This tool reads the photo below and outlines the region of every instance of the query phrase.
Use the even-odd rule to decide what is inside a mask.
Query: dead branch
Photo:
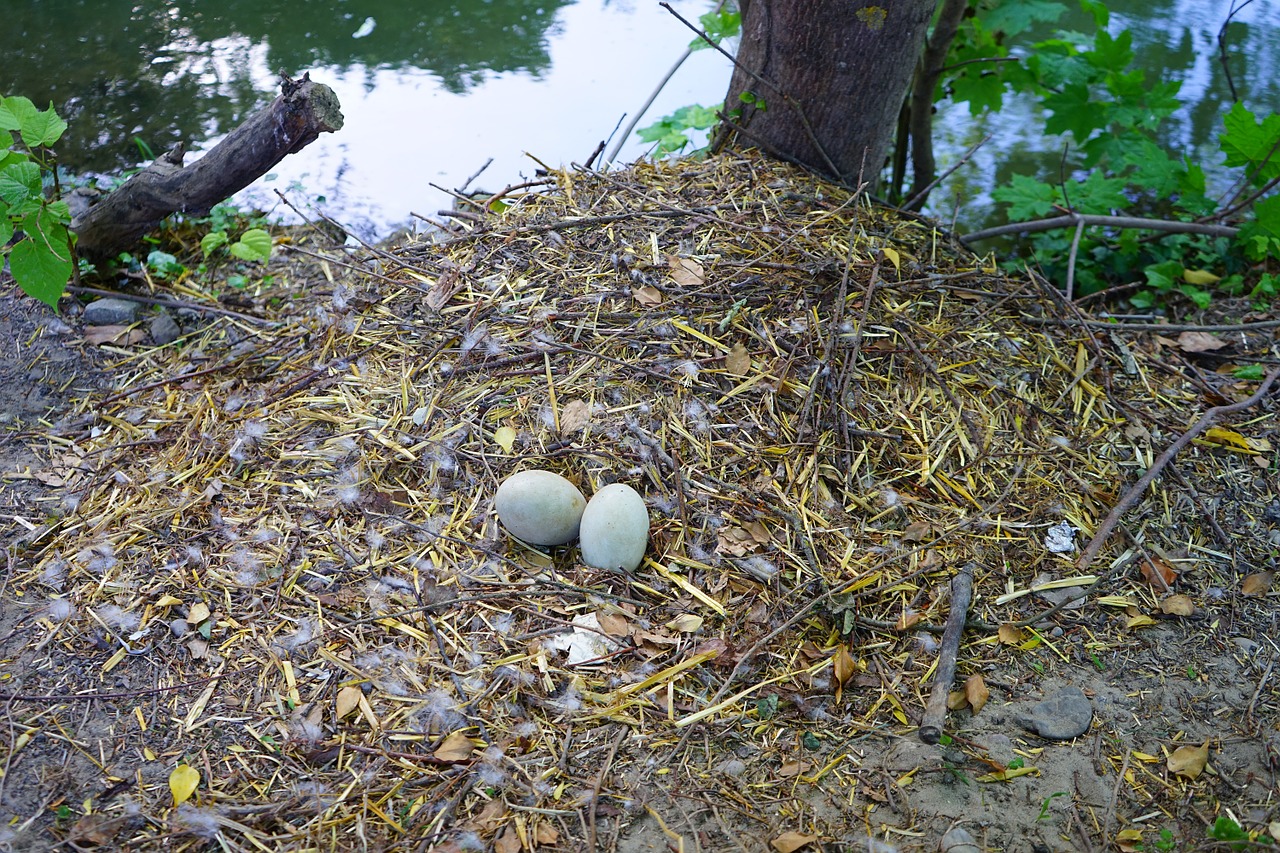
[[[935,744],[941,740],[947,707],[947,699],[954,679],[960,642],[972,599],[973,563],[966,563],[951,582],[951,601],[946,626],[944,631],[932,689],[919,730],[919,736],[924,743]]]

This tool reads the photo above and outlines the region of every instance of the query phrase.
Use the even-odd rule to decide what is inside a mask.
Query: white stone
[[[587,502],[580,490],[564,477],[549,471],[534,469],[513,474],[500,485],[495,495],[494,506],[500,522],[512,536],[529,543],[539,545],[557,545],[566,543],[578,536],[580,521]]]
[[[649,532],[649,516],[643,500],[635,490],[624,484],[616,483],[605,487],[594,495],[583,512],[579,534],[582,559],[587,565],[598,568],[632,572],[641,564],[648,542]]]

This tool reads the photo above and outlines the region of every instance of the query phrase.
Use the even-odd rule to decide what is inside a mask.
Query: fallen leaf
[[[930,523],[923,521],[916,521],[907,526],[902,536],[903,541],[909,543],[917,543],[925,540],[930,534]]]
[[[66,840],[76,850],[92,847],[102,846],[114,840],[124,827],[127,820],[125,817],[110,817],[101,811],[83,815],[73,826]]]
[[[671,630],[682,633],[691,633],[697,631],[702,625],[704,621],[704,617],[694,614],[681,614],[670,621],[664,626]]]
[[[189,610],[186,620],[190,625],[198,625],[210,617],[210,611],[207,605],[203,602],[196,602]]]
[[[794,759],[783,762],[778,771],[778,775],[784,777],[793,777],[808,772],[812,766],[808,762]]]
[[[1185,352],[1191,353],[1210,352],[1229,346],[1229,342],[1209,333],[1197,331],[1184,331],[1177,337],[1177,345]]]
[[[146,339],[147,334],[143,329],[120,325],[85,326],[84,337],[90,343],[96,345],[112,344],[123,346],[127,346],[139,343]]]
[[[964,690],[953,690],[948,693],[946,701],[947,710],[952,711],[960,710],[966,706],[967,700]]]
[[[591,410],[589,404],[580,399],[575,399],[566,404],[563,408],[560,415],[560,433],[565,435],[583,430],[591,422]]]
[[[751,358],[744,344],[737,342],[726,356],[725,361],[726,370],[730,373],[737,376],[746,376],[751,370]]]
[[[1149,559],[1140,561],[1140,568],[1146,582],[1150,585],[1160,590],[1167,590],[1172,587],[1178,576],[1177,571],[1159,556],[1152,555]]]
[[[517,436],[517,431],[513,428],[509,426],[503,426],[494,431],[494,440],[506,453],[510,454]]]
[[[1201,746],[1183,746],[1176,749],[1168,758],[1167,765],[1169,772],[1188,779],[1194,779],[1199,776],[1204,769],[1208,758],[1208,739]]]
[[[1266,571],[1251,574],[1245,577],[1241,585],[1241,591],[1243,595],[1251,597],[1263,597],[1269,592],[1274,576],[1274,572]]]
[[[631,633],[631,627],[626,617],[619,613],[613,612],[600,612],[596,618],[601,630],[606,634],[612,637],[625,637]]]
[[[856,664],[845,645],[840,645],[833,657],[833,673],[839,684],[843,685],[853,676],[857,669]]]
[[[988,701],[990,694],[981,675],[976,672],[967,678],[964,687],[965,695],[973,714],[978,714]]]
[[[1002,623],[998,628],[997,636],[1000,642],[1007,645],[1016,645],[1022,642],[1026,639],[1026,634],[1025,630],[1010,623]]]
[[[1134,829],[1127,829],[1118,832],[1115,839],[1117,845],[1123,853],[1133,853],[1143,848],[1142,839],[1142,831]]]
[[[171,772],[168,782],[175,806],[182,804],[192,796],[200,781],[200,774],[196,769],[184,764],[180,764]]]
[[[1213,284],[1219,281],[1221,277],[1206,270],[1190,269],[1184,269],[1182,277],[1184,281],[1190,284],[1198,286],[1205,286]]]
[[[1251,454],[1264,453],[1271,450],[1271,444],[1265,439],[1252,439],[1232,430],[1219,427],[1211,427],[1205,431],[1204,438],[1240,452]]]
[[[455,731],[446,737],[434,751],[433,756],[438,760],[450,762],[460,762],[468,760],[474,751],[475,745],[467,735],[460,731]]]
[[[350,685],[339,689],[336,699],[336,720],[342,720],[357,708],[362,691],[358,686]]]
[[[702,265],[697,261],[690,258],[678,258],[674,256],[670,256],[667,261],[671,269],[671,279],[680,286],[696,286],[704,283],[704,271]]]
[[[1140,613],[1131,614],[1126,623],[1126,627],[1132,629],[1144,627],[1149,627],[1158,624],[1156,620],[1148,615]]]
[[[1194,615],[1196,609],[1194,604],[1189,596],[1181,594],[1177,594],[1167,597],[1161,601],[1161,610],[1164,614],[1185,617],[1189,617]]]
[[[474,825],[483,832],[491,832],[497,829],[501,824],[508,812],[508,808],[502,798],[489,800],[473,820]]]
[[[657,288],[650,285],[646,285],[633,290],[633,296],[638,303],[647,307],[654,307],[662,304],[662,294]]]
[[[819,836],[810,834],[805,834],[793,831],[789,831],[773,839],[770,844],[779,853],[792,853],[818,840]]]
[[[897,621],[895,626],[895,630],[901,632],[906,631],[922,620],[922,614],[918,612],[904,611]]]
[[[901,271],[901,260],[900,255],[897,250],[887,246],[885,246],[880,249],[886,259],[887,258],[894,266],[896,271],[900,273]]]
[[[534,840],[537,845],[553,845],[557,843],[559,839],[559,834],[549,823],[542,821],[537,824],[534,834]]]
[[[502,832],[495,840],[494,847],[495,853],[520,853],[522,846],[518,832],[513,825],[509,825],[504,828]]]
[[[1025,767],[1011,768],[975,777],[975,781],[982,783],[1001,782],[1006,782],[1026,775],[1035,774],[1039,775],[1039,769],[1033,766],[1023,766]]]
[[[165,594],[155,602],[155,606],[159,608],[169,607],[182,604],[181,600],[169,594]]]

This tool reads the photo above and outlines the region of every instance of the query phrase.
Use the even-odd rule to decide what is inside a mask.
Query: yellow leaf
[[[197,770],[185,764],[179,764],[171,773],[169,777],[169,785],[175,806],[180,805],[191,797],[200,782],[200,775]]]
[[[1025,766],[1018,768],[1012,768],[975,777],[975,781],[982,783],[999,782],[1005,782],[1026,775],[1039,773],[1038,768],[1031,766]]]
[[[998,628],[998,637],[1000,642],[1007,645],[1015,645],[1023,641],[1026,636],[1024,630],[1010,623],[1002,623]]]
[[[511,453],[518,432],[513,428],[509,426],[503,426],[494,431],[494,440],[507,454]]]
[[[1139,613],[1129,617],[1126,623],[1126,627],[1132,629],[1143,627],[1149,627],[1158,624],[1156,620],[1145,614]]]
[[[354,685],[350,685],[339,689],[336,699],[336,719],[341,720],[351,713],[359,706],[359,702],[362,692],[360,688]]]
[[[459,762],[468,760],[471,756],[475,747],[470,738],[460,731],[455,731],[446,737],[436,749],[433,754],[436,759],[443,761]]]
[[[1200,270],[1184,269],[1183,276],[1184,281],[1190,284],[1198,286],[1204,286],[1214,284],[1220,280],[1220,276],[1214,274],[1206,270]]]
[[[169,594],[166,594],[156,601],[155,606],[163,608],[181,604],[181,600]]]
[[[974,673],[967,678],[964,688],[966,698],[975,716],[984,707],[990,696],[989,690],[980,674]]]
[[[777,837],[770,842],[771,846],[779,853],[793,853],[817,840],[820,836],[789,831]]]
[[[704,621],[703,617],[695,614],[681,614],[673,619],[664,626],[669,629],[677,632],[690,633],[697,631],[702,625]]]
[[[190,607],[186,621],[193,625],[198,625],[210,617],[210,611],[207,605],[202,602],[197,602]]]
[[[750,372],[751,364],[751,358],[744,344],[737,342],[726,356],[726,370],[733,375],[745,376]]]
[[[845,684],[854,674],[857,668],[855,662],[844,645],[841,645],[837,650],[833,658],[833,673],[840,685]]]
[[[1211,427],[1205,431],[1204,436],[1206,440],[1215,442],[1237,451],[1250,454],[1269,451],[1271,447],[1269,442],[1262,440],[1251,439],[1235,431],[1218,427]]]
[[[895,266],[895,270],[900,273],[901,269],[900,264],[900,256],[896,249],[886,246],[881,248],[881,250],[886,258]]]
[[[1207,763],[1209,742],[1207,739],[1201,746],[1181,746],[1168,757],[1167,766],[1170,772],[1188,779],[1194,779],[1200,775]]]

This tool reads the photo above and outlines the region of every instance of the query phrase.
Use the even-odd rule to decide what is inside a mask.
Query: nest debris
[[[1199,591],[1218,586],[1241,612],[1240,568],[1275,560],[1266,538],[1222,533],[1259,524],[1277,435],[1275,401],[1200,442],[1177,461],[1195,490],[1168,476],[1152,490],[1107,549],[1093,620],[1054,640],[1048,619],[1007,634],[994,627],[1034,619],[1045,606],[1032,585],[1088,585],[1070,557],[1046,549],[1046,534],[1065,523],[1086,538],[1153,456],[1207,407],[1247,396],[1257,384],[1169,363],[1177,344],[1153,333],[1121,336],[1081,324],[1034,275],[1009,275],[953,246],[941,230],[774,162],[738,154],[696,163],[640,164],[622,173],[555,172],[555,188],[497,200],[446,236],[348,256],[294,239],[295,256],[262,301],[271,326],[223,315],[171,348],[117,350],[118,393],[86,402],[74,429],[48,438],[46,454],[71,499],[29,537],[8,584],[37,626],[22,677],[9,673],[6,690],[32,698],[25,732],[71,732],[82,693],[101,694],[118,715],[118,749],[100,764],[110,784],[132,783],[118,843],[253,850],[334,847],[609,849],[647,814],[673,844],[694,823],[643,793],[670,788],[703,817],[711,849],[740,833],[847,838],[882,832],[885,816],[814,808],[814,791],[839,801],[859,783],[858,743],[914,731],[934,665],[928,633],[946,619],[948,582],[959,566],[973,565],[973,610],[959,668],[1010,690],[1036,650],[1083,662],[1141,627],[1168,594],[1138,569],[1158,561]],[[645,495],[653,520],[650,552],[633,578],[583,567],[572,547],[542,551],[508,540],[490,510],[492,492],[505,475],[534,466],[559,472],[590,493],[621,480]],[[199,772],[196,793],[175,809],[169,773],[180,764]],[[1226,487],[1238,497],[1214,514],[1198,495]],[[566,660],[556,643],[587,650]]]

